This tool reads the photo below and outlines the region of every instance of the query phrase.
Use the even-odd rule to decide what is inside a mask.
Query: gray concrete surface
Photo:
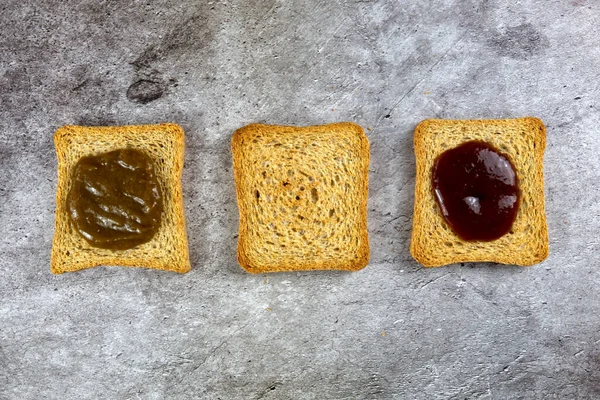
[[[600,103],[600,3],[591,0],[503,1],[498,0],[378,1],[256,1],[2,0],[0,14],[0,399],[589,399],[600,398],[600,186]],[[238,219],[228,141],[234,129],[251,122],[304,125],[347,120],[367,127],[372,146],[369,222],[372,256],[370,266],[357,273],[321,272],[255,276],[244,273],[234,260]],[[496,118],[537,115],[548,125],[548,143],[545,159],[547,211],[551,242],[551,257],[531,269],[480,263],[428,270],[413,261],[408,252],[414,185],[413,128],[424,118]],[[185,276],[149,270],[104,267],[58,276],[50,275],[49,262],[55,209],[56,162],[52,139],[55,129],[64,124],[134,124],[173,121],[183,125],[187,135],[184,193],[193,270]]]

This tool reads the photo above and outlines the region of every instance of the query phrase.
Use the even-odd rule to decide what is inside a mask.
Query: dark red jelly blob
[[[470,141],[444,152],[437,157],[433,165],[432,183],[435,197],[444,218],[452,229],[461,239],[469,241],[490,241],[498,239],[510,231],[517,214],[520,200],[518,182],[515,169],[507,156],[485,142],[479,141]]]

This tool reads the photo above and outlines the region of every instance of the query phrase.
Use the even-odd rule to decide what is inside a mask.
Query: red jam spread
[[[444,218],[454,232],[462,239],[468,241],[493,241],[510,232],[518,211],[520,200],[518,182],[514,166],[507,156],[485,142],[479,141],[470,141],[442,153],[436,158],[433,168],[432,181],[434,196]]]

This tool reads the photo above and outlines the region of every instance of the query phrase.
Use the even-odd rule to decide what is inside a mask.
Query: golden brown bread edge
[[[414,146],[416,161],[416,174],[413,223],[410,251],[414,259],[427,267],[433,267],[462,262],[492,262],[525,266],[536,264],[547,258],[549,252],[548,239],[548,231],[545,213],[543,159],[546,142],[546,130],[541,120],[534,117],[497,120],[445,120],[431,119],[423,121],[416,127],[414,135]],[[432,191],[431,176],[434,159],[442,152],[470,140],[484,140],[509,155],[515,167],[521,192],[521,200],[519,210],[511,232],[492,242],[469,242],[461,240],[448,226],[440,212]]]
[[[310,126],[288,126],[252,124],[243,127],[235,131],[231,140],[234,176],[239,213],[239,229],[237,255],[238,262],[247,272],[255,273],[315,270],[339,270],[356,271],[365,267],[368,263],[370,255],[367,226],[368,174],[370,151],[369,143],[363,129],[359,125],[347,122]],[[357,233],[360,237],[360,245],[356,250],[356,258],[352,260],[341,263],[335,260],[312,260],[309,265],[305,261],[291,258],[277,265],[269,263],[251,256],[251,249],[255,244],[248,240],[249,222],[248,223],[250,209],[244,191],[248,188],[244,188],[244,141],[248,139],[259,132],[266,134],[270,132],[278,132],[282,130],[292,133],[311,132],[309,131],[327,132],[334,134],[341,132],[350,132],[356,136],[360,155],[360,167],[359,197],[357,207],[359,212],[356,229]]]
[[[101,265],[110,266],[143,267],[185,273],[191,269],[185,224],[181,180],[184,158],[184,131],[179,125],[168,123],[164,124],[98,127],[78,126],[63,126],[56,131],[54,138],[58,162],[58,181],[56,195],[55,231],[51,256],[51,272],[57,274],[76,271]],[[159,230],[151,241],[127,250],[119,251],[95,248],[88,244],[76,231],[73,227],[66,209],[66,197],[70,188],[71,171],[75,163],[83,156],[97,154],[125,147],[132,147],[147,152],[154,161],[165,204]]]

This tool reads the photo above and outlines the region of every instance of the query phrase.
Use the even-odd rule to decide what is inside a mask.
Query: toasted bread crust
[[[333,269],[355,271],[367,266],[370,254],[367,227],[369,142],[361,127],[352,123],[337,123],[327,125],[298,127],[252,124],[239,129],[233,135],[231,142],[236,190],[240,219],[237,257],[240,265],[248,272],[257,273],[302,270],[324,270]],[[352,154],[353,160],[337,160],[349,171],[340,180],[344,182],[346,193],[334,184],[335,176],[329,177],[326,183],[326,171],[336,171],[330,156],[337,152],[340,156]],[[335,210],[347,212],[343,217],[349,219],[340,223]],[[265,163],[279,164],[267,172],[261,165]],[[305,232],[304,237],[314,241],[304,242],[297,232]],[[336,230],[336,224],[341,225],[346,237]],[[306,213],[306,218],[296,215],[294,209]],[[284,178],[289,172],[290,183],[285,186]],[[317,232],[329,235],[326,239],[319,238]],[[298,197],[290,196],[292,188],[297,191]],[[272,203],[257,198],[270,198]],[[312,192],[317,198],[310,199]],[[307,149],[310,144],[315,147]]]
[[[413,257],[424,266],[432,267],[461,262],[493,262],[526,266],[536,264],[547,258],[549,251],[548,231],[545,212],[543,165],[544,150],[546,145],[546,130],[541,120],[533,117],[498,120],[440,120],[432,119],[423,121],[416,127],[414,135],[414,145],[417,171],[416,175],[413,223],[410,251]],[[435,158],[444,151],[470,140],[482,140],[491,144],[509,156],[516,170],[521,194],[520,207],[511,232],[492,242],[471,242],[460,239],[447,225],[440,212],[432,192],[431,183],[432,168]]]
[[[184,133],[181,126],[174,124],[98,127],[65,126],[55,131],[54,140],[58,161],[58,182],[56,196],[56,209],[55,230],[51,258],[51,271],[56,274],[80,270],[100,265],[114,266],[145,267],[185,273],[191,269],[189,258],[182,194],[181,180],[184,157]],[[131,147],[144,151],[154,159],[165,205],[159,230],[152,240],[128,250],[116,251],[92,247],[74,229],[68,215],[66,207],[66,198],[71,186],[70,178],[72,169],[78,160],[82,157],[127,147]]]

